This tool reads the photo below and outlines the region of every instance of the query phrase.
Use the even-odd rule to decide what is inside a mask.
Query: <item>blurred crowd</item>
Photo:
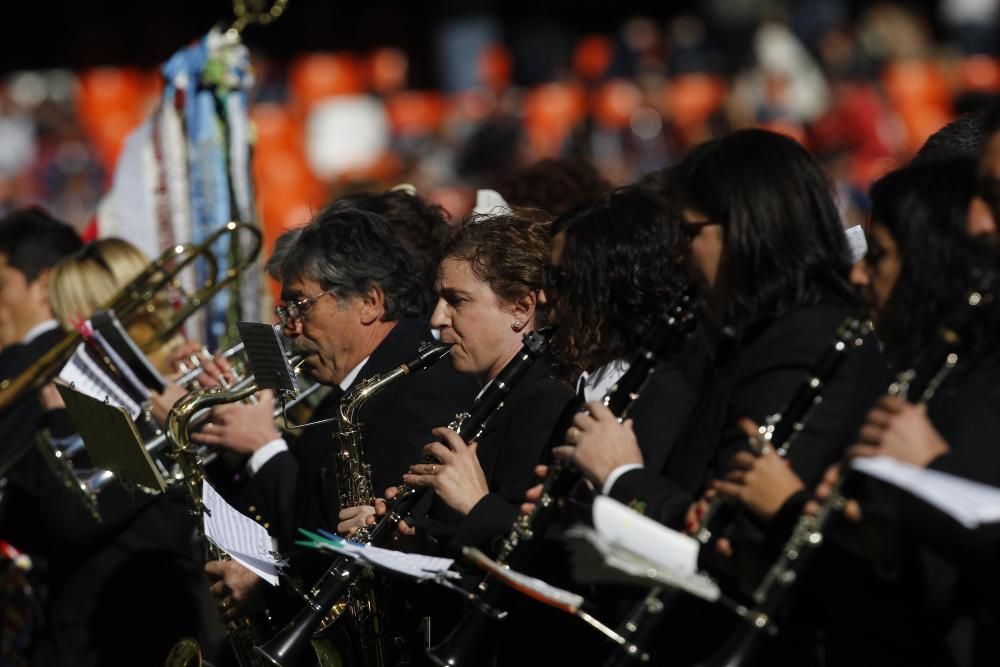
[[[908,160],[930,134],[960,114],[982,108],[1000,93],[1000,59],[997,55],[998,3],[993,0],[945,0],[929,5],[827,1],[704,0],[696,11],[664,21],[635,16],[603,34],[577,34],[552,22],[522,22],[514,26],[492,15],[471,13],[441,22],[433,35],[436,89],[416,89],[408,53],[387,44],[367,51],[308,53],[282,63],[257,54],[251,116],[256,127],[254,171],[259,211],[269,238],[306,219],[333,194],[362,187],[408,182],[459,218],[473,206],[476,188],[492,187],[511,169],[545,157],[572,156],[590,159],[606,180],[619,185],[675,162],[692,145],[732,129],[757,125],[789,134],[809,148],[826,168],[848,218],[864,215],[866,187],[877,177]],[[82,71],[54,70],[9,73],[0,83],[0,213],[27,203],[40,203],[82,230],[91,223],[101,195],[108,189],[123,141],[156,104],[162,87],[159,72],[123,67],[104,67]]]

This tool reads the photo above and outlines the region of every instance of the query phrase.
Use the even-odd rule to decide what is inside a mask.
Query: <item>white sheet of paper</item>
[[[499,564],[477,549],[467,547],[462,550],[474,562],[507,583],[530,591],[544,602],[560,608],[567,608],[574,613],[584,604],[585,600],[582,596],[549,584],[543,580],[529,576]]]
[[[864,473],[895,485],[951,516],[965,527],[972,529],[982,524],[1000,522],[1000,488],[976,482],[938,471],[900,462],[890,457],[855,458],[851,463],[852,467]]]
[[[593,506],[593,520],[596,531],[605,539],[680,575],[694,575],[697,570],[697,561],[700,545],[694,538],[680,533],[650,519],[607,496],[597,496]]]
[[[436,557],[402,552],[368,545],[363,545],[345,540],[336,545],[320,543],[323,548],[334,553],[345,553],[365,562],[370,565],[387,569],[419,580],[430,578],[440,572],[448,570],[454,562],[454,559]]]
[[[278,585],[278,562],[273,553],[271,537],[261,525],[233,508],[208,482],[204,480],[202,490],[202,499],[205,506],[204,529],[206,537],[235,560],[254,572],[263,579],[274,586]]]
[[[57,377],[78,391],[102,402],[106,399],[113,405],[125,408],[134,420],[141,413],[141,407],[106,374],[104,370],[89,357],[85,350],[85,343],[80,343],[73,355],[60,371]]]
[[[664,584],[684,591],[708,601],[718,600],[721,594],[718,584],[709,577],[699,572],[692,573],[680,572],[664,567],[660,564],[611,542],[592,529],[581,525],[571,528],[567,534],[586,541],[599,553],[605,567],[621,572],[637,579]],[[592,581],[602,583],[601,577],[593,577]],[[614,577],[606,582],[615,582]],[[591,578],[596,573],[590,572]]]

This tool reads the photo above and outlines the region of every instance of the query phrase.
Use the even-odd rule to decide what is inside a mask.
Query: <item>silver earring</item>
[[[518,331],[523,325],[522,321],[518,319],[513,322],[512,328],[514,331]]]

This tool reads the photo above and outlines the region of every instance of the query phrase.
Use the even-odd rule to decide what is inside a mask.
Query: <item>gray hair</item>
[[[342,299],[366,294],[370,288],[377,285],[385,295],[385,311],[382,320],[389,321],[426,315],[430,306],[410,256],[393,234],[387,222],[377,215],[344,203],[334,203],[323,210],[306,226],[288,231],[280,236],[266,266],[268,273],[282,284],[304,279],[313,280]]]

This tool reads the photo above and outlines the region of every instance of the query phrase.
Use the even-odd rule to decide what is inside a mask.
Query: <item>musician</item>
[[[247,481],[237,506],[269,527],[289,526],[298,463],[282,436],[275,428],[272,409],[274,398],[270,390],[258,394],[258,403],[226,405],[215,409],[208,428],[193,434],[192,440],[200,444],[214,446],[248,457],[246,468],[251,479]],[[444,209],[413,193],[410,186],[403,185],[384,192],[358,192],[339,198],[335,206],[357,208],[379,216],[389,224],[392,234],[403,246],[415,271],[421,292],[419,302],[413,305],[413,311],[423,317],[429,316],[436,300],[433,289],[443,245],[452,232]],[[342,392],[339,388],[331,395],[324,397],[313,411],[312,419],[316,420],[333,417]],[[202,363],[209,371],[215,371],[212,361],[203,359]],[[298,434],[293,432],[284,436],[294,439]]]
[[[698,292],[713,357],[713,379],[661,469],[647,467],[633,432],[597,403],[587,404],[591,414],[579,414],[556,455],[569,457],[598,489],[658,520],[682,529],[685,513],[711,477],[725,473],[734,454],[748,447],[737,420],[748,417],[758,422],[782,408],[826,347],[838,325],[857,307],[849,281],[850,261],[843,229],[824,177],[814,159],[791,139],[764,131],[746,129],[699,146],[673,169],[669,181],[688,241],[686,260]],[[854,436],[854,428],[883,385],[879,355],[875,345],[865,345],[847,358],[824,392],[823,398],[789,452],[790,466],[808,483],[816,483],[828,464],[838,458]],[[726,537],[735,542],[737,556],[757,553],[764,538],[761,527],[740,519]],[[732,561],[723,564],[733,575],[749,579],[760,563]],[[707,648],[694,642],[694,651]]]
[[[424,548],[455,550],[466,544],[491,549],[490,540],[501,535],[515,521],[518,502],[531,480],[533,467],[540,460],[552,425],[569,398],[567,386],[554,378],[550,365],[540,361],[514,389],[499,414],[489,420],[480,441],[467,445],[448,427],[434,430],[444,441],[428,444],[424,451],[438,462],[413,464],[403,479],[413,485],[433,488],[439,501],[430,518],[417,523]],[[454,343],[449,359],[456,371],[478,377],[483,386],[488,385],[522,347],[524,335],[536,329],[543,265],[549,242],[547,222],[514,215],[478,216],[467,221],[450,240],[438,272],[438,302],[430,322],[441,331],[442,342]],[[342,510],[338,531],[347,534],[372,519],[375,507]],[[404,525],[403,530],[414,535],[413,527]]]
[[[857,623],[840,623],[827,630],[833,646],[849,644],[908,645],[911,654],[941,664],[994,664],[998,653],[995,628],[982,625],[996,605],[980,592],[994,565],[980,539],[920,502],[879,483],[867,480],[852,492],[858,499],[847,504],[846,515],[857,523],[864,506],[865,525],[849,531],[842,527],[836,532],[837,546],[828,547],[827,567],[840,568],[858,552],[885,573],[894,573],[888,584],[877,580],[865,592],[868,598],[865,613],[851,612]],[[869,252],[863,265],[851,277],[866,292],[887,359],[896,373],[907,369],[920,360],[976,278],[975,270],[993,270],[996,256],[969,237],[965,216],[975,191],[974,162],[960,159],[917,164],[891,173],[873,185]],[[897,397],[885,396],[871,409],[860,429],[857,443],[847,451],[852,456],[883,455],[994,485],[1000,484],[1000,458],[985,434],[1000,426],[996,419],[998,360],[995,342],[998,328],[995,307],[988,305],[960,334],[963,338],[958,365],[948,375],[927,406],[915,406]],[[716,489],[747,504],[755,513],[797,517],[811,493],[805,490],[792,494],[803,484],[772,456],[745,460]],[[871,613],[888,586],[895,597],[912,599],[912,612],[902,624],[899,614]],[[857,599],[843,600],[832,587],[823,594],[824,604],[852,610]],[[969,617],[979,619],[975,634]],[[898,639],[919,635],[920,641]]]
[[[219,632],[202,623],[201,610],[205,593],[191,540],[193,526],[182,500],[167,495],[135,500],[115,484],[103,490],[97,505],[103,521],[98,522],[47,465],[34,448],[11,470],[5,495],[4,535],[13,540],[24,540],[23,548],[44,567],[45,623],[32,651],[32,664],[98,665],[132,661],[161,662],[174,642],[183,635],[200,637],[208,656],[214,656]],[[89,296],[112,295],[146,265],[129,252],[100,252],[117,242],[98,242],[82,248],[72,228],[37,212],[6,219],[5,245],[19,261],[38,262],[36,283],[44,281],[44,290],[23,293],[21,309],[33,305],[51,322],[49,330],[38,339],[52,345],[59,337],[59,322],[91,315]],[[156,579],[144,583],[145,594],[154,597],[167,620],[151,626],[148,618],[135,612],[135,580],[156,571]],[[42,403],[52,409],[44,421],[24,425],[37,429],[47,425],[54,436],[70,436],[74,430],[66,417],[64,426],[55,427],[53,417],[64,414],[58,394],[53,391]],[[94,263],[99,256],[102,266],[98,271],[78,270],[80,263]],[[0,356],[18,352],[19,345],[8,346]],[[13,289],[13,276],[9,276],[4,289]],[[64,254],[44,262],[62,249]],[[33,341],[29,347],[45,352]]]
[[[78,324],[97,312],[117,294],[121,288],[127,285],[149,266],[150,261],[141,250],[126,240],[112,237],[96,240],[86,244],[80,252],[64,259],[53,269],[51,297],[53,308],[65,330],[73,331]],[[140,346],[154,339],[157,332],[166,326],[171,306],[161,294],[153,298],[150,309],[126,325],[130,337]],[[147,355],[152,363],[161,373],[166,374],[172,370],[170,360],[183,340],[178,334],[156,345]]]
[[[689,284],[679,259],[683,249],[679,216],[667,202],[644,189],[634,186],[619,189],[556,219],[544,293],[551,310],[551,320],[558,325],[552,344],[553,354],[577,387],[578,396],[589,401],[600,401],[629,368],[629,357],[640,346],[645,328],[670,314],[670,309]],[[709,362],[701,335],[692,335],[685,346],[681,335],[673,358],[662,359],[628,411],[643,457],[653,467],[661,468],[704,388]],[[608,647],[598,635],[577,620],[531,601],[513,608],[504,634],[535,638],[539,662],[558,659],[587,661],[607,652]],[[570,568],[560,543],[533,555],[530,573],[560,586]],[[585,591],[588,602],[602,604],[601,618],[620,617],[628,607],[611,598],[638,592],[616,590]],[[565,643],[545,641],[542,636],[555,626],[573,639]]]
[[[730,457],[746,445],[736,420],[741,417],[761,418],[778,410],[798,384],[855,301],[848,279],[850,261],[842,228],[822,173],[813,159],[792,140],[766,131],[746,130],[699,146],[675,168],[670,180],[684,219],[683,229],[688,238],[687,262],[698,291],[714,356],[714,379],[661,472],[646,467],[632,431],[616,424],[605,409],[596,405],[592,416],[580,415],[566,439],[576,447],[563,450],[600,489],[626,502],[643,502],[647,516],[678,525],[709,470],[725,470]],[[824,401],[790,453],[791,465],[808,479],[817,481],[826,464],[835,458],[851,438],[848,415],[860,415],[878,386],[862,369],[879,366],[877,352],[867,345],[863,353],[851,357],[824,396]]]
[[[339,201],[320,212],[307,226],[283,233],[266,268],[281,283],[283,304],[276,308],[285,335],[292,340],[295,350],[304,355],[307,370],[316,380],[334,387],[325,412],[329,415],[340,396],[368,378],[384,373],[413,358],[421,342],[431,339],[430,327],[422,317],[423,294],[410,257],[382,217]],[[431,429],[446,422],[471,401],[479,387],[473,378],[454,373],[447,363],[438,365],[392,384],[369,401],[361,411],[360,420],[365,426],[366,463],[371,465],[374,488],[385,488],[399,481],[412,462],[420,460],[422,447],[432,438]],[[335,529],[340,506],[334,471],[332,425],[309,427],[297,440],[278,444],[285,456],[294,456],[298,464],[295,482],[293,502],[277,501],[290,507],[288,515],[280,515],[272,528],[285,553],[291,553],[296,527]],[[212,590],[226,608],[247,600],[260,581],[236,562],[210,562],[205,569],[217,579]],[[308,587],[329,565],[326,558],[310,558],[311,554],[294,554],[293,565]],[[256,473],[258,477],[279,461],[268,458]]]

